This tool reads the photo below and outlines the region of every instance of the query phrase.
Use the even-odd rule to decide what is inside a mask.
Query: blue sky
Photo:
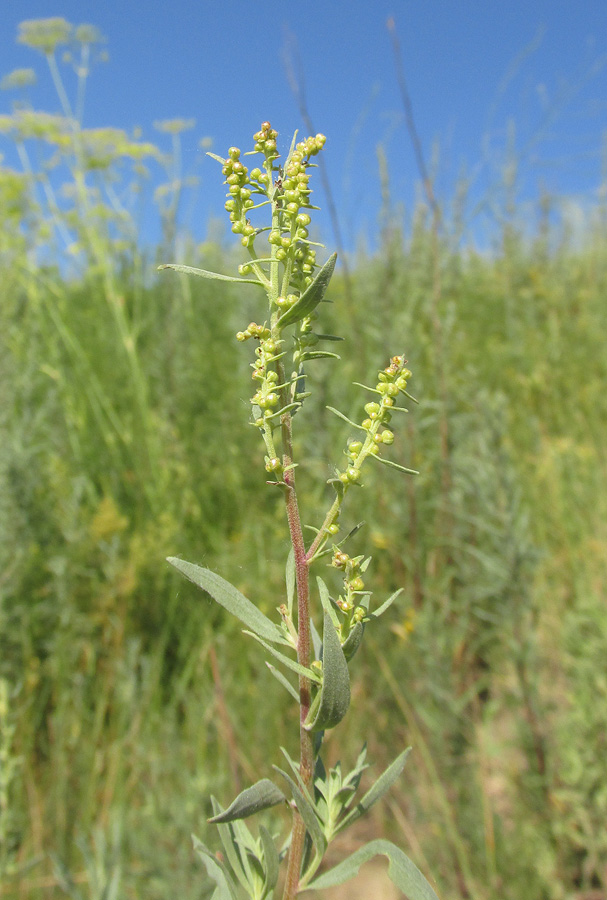
[[[34,66],[40,77],[31,99],[40,108],[59,111],[40,55],[15,43],[18,23],[24,19],[55,16],[96,25],[106,37],[110,60],[94,69],[88,87],[85,126],[142,127],[144,138],[168,145],[153,129],[153,121],[178,117],[196,120],[196,127],[183,136],[184,168],[201,178],[190,224],[198,237],[203,237],[210,217],[223,215],[224,188],[217,165],[198,148],[201,137],[212,137],[214,151],[222,155],[233,144],[246,150],[261,121],[270,120],[287,146],[295,127],[305,132],[287,74],[284,56],[290,54],[303,73],[308,109],[316,129],[328,135],[324,156],[347,245],[353,248],[362,235],[371,247],[376,242],[381,195],[376,146],[383,146],[389,164],[391,201],[411,215],[419,179],[405,124],[386,19],[395,19],[418,131],[428,161],[438,147],[437,187],[439,198],[448,203],[463,172],[474,177],[471,198],[478,204],[500,197],[510,122],[514,124],[514,148],[519,165],[518,202],[531,209],[540,189],[563,198],[579,214],[596,200],[601,174],[601,144],[607,125],[607,0],[512,0],[508,3],[485,0],[374,0],[243,3],[198,0],[95,2],[84,0],[5,0],[0,31],[0,75],[18,67]],[[471,232],[478,241],[492,222],[486,210],[471,221]],[[319,220],[326,243],[333,242],[325,210]],[[10,110],[10,95],[0,94],[0,113]],[[318,183],[314,201],[327,206]],[[0,142],[7,162],[13,162],[9,148]]]

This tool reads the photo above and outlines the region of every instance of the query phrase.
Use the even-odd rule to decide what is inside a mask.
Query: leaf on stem
[[[322,890],[339,885],[349,880],[357,875],[361,866],[377,855],[383,855],[387,857],[389,863],[388,874],[393,884],[411,900],[439,900],[438,896],[424,876],[414,863],[394,844],[386,840],[378,839],[371,842],[354,853],[348,858],[307,885],[305,890]]]
[[[332,277],[337,258],[337,253],[333,253],[320,270],[313,281],[303,293],[294,305],[280,317],[279,324],[281,328],[298,321],[309,315],[322,300]]]
[[[340,359],[340,355],[327,351],[305,351],[305,350],[301,352],[300,359],[303,362],[314,359],[329,358],[336,359]]]
[[[270,894],[276,885],[279,873],[279,855],[272,837],[267,829],[263,825],[259,825],[259,831],[263,852],[265,875],[265,886]]]
[[[198,276],[206,279],[217,280],[240,284],[247,283],[259,285],[263,287],[263,283],[256,279],[250,279],[242,277],[229,276],[185,265],[175,264],[164,264],[158,267],[158,271],[168,269],[175,271],[182,274]]]
[[[373,620],[378,618],[385,613],[388,609],[399,596],[402,593],[403,589],[399,588],[382,604],[372,613],[368,613],[365,617],[365,621],[369,620]]]
[[[313,669],[304,667],[296,661],[272,647],[268,642],[264,640],[256,634],[245,630],[244,634],[248,634],[255,638],[265,649],[285,666],[298,674],[319,684],[322,678]],[[283,640],[283,643],[289,643]]]
[[[350,687],[348,667],[342,648],[339,636],[334,625],[330,614],[325,610],[323,628],[323,672],[322,685],[320,691],[316,696],[304,725],[308,731],[322,731],[336,726],[344,717],[350,704]]]
[[[200,841],[194,835],[192,838],[195,852],[198,854],[206,868],[208,876],[217,885],[213,894],[214,900],[237,900],[238,895],[234,884],[224,864]]]
[[[346,817],[338,824],[337,833],[342,831],[358,819],[370,809],[376,802],[382,798],[402,773],[406,760],[411,748],[409,747],[396,758],[379,777],[376,781]]]
[[[361,622],[356,622],[350,631],[346,640],[342,646],[342,649],[345,657],[348,662],[351,660],[359,648],[364,634],[364,624]]]
[[[284,638],[279,628],[234,586],[217,574],[210,570],[177,558],[170,557],[166,560],[191,581],[209,594],[216,602],[246,625],[254,635],[264,638],[268,641],[289,646],[289,642]]]
[[[266,665],[271,673],[288,692],[293,699],[298,703],[300,699],[298,692],[283,674],[283,673],[270,663],[266,661]]]
[[[276,766],[272,766],[287,782],[292,793],[293,799],[309,833],[317,853],[322,858],[327,848],[327,841],[312,802],[308,796],[292,778],[283,770]]]
[[[227,809],[207,820],[211,824],[227,823],[239,819],[245,818],[262,810],[276,805],[286,800],[281,790],[268,779],[262,779],[240,793],[234,800]]]
[[[351,426],[362,431],[366,431],[361,425],[354,422],[338,410],[330,406],[325,407],[338,417],[344,421]]]
[[[372,458],[378,462],[388,466],[394,468],[407,474],[419,475],[419,471],[408,468],[382,457],[378,455],[372,455],[371,459]]]

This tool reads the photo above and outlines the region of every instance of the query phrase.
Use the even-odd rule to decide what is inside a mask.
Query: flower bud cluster
[[[229,218],[232,225],[231,229],[234,234],[242,234],[243,245],[248,246],[255,236],[255,229],[250,223],[247,217],[248,210],[255,205],[251,197],[250,179],[247,167],[240,160],[240,149],[232,146],[228,151],[228,158],[223,165],[222,172],[226,177],[225,182],[228,186],[228,192],[225,207],[229,214]]]
[[[345,452],[349,462],[345,470],[337,476],[344,486],[359,483],[361,465],[368,455],[378,456],[381,445],[391,445],[394,441],[394,433],[385,426],[390,423],[396,399],[400,393],[405,393],[411,373],[405,366],[407,360],[402,356],[394,356],[387,367],[378,373],[378,381],[373,391],[381,396],[380,402],[372,401],[364,405],[366,416],[360,427],[368,434],[364,441],[351,439]]]
[[[344,612],[353,613],[353,621],[360,621],[366,613],[364,607],[357,607],[357,600],[356,595],[364,590],[364,582],[360,574],[366,566],[363,562],[363,556],[352,557],[335,547],[331,563],[333,567],[344,571],[344,582],[345,596],[340,596],[336,602],[338,607]]]

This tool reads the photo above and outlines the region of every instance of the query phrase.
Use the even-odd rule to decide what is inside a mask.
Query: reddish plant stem
[[[311,642],[309,596],[309,572],[296,492],[293,464],[292,431],[291,415],[287,413],[281,418],[283,449],[284,487],[286,511],[291,540],[294,552],[297,598],[297,626],[298,636],[297,657],[300,665],[309,668],[311,659]],[[304,726],[311,705],[311,683],[307,677],[299,675],[300,727],[300,774],[306,788],[311,786],[314,769],[314,750],[312,736]],[[298,811],[293,808],[293,827],[283,896],[283,900],[294,900],[298,890],[306,831],[304,823]]]

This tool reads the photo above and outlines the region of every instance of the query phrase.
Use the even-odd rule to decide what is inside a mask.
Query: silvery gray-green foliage
[[[259,430],[265,445],[265,470],[271,478],[267,483],[283,492],[291,544],[286,564],[286,594],[275,623],[230,583],[208,569],[172,557],[167,561],[245,625],[244,633],[254,638],[273,660],[266,665],[300,709],[300,760],[295,762],[284,748],[285,767],[273,766],[278,782],[265,777],[240,793],[225,809],[212,797],[213,817],[224,851],[221,859],[196,838],[194,845],[215,887],[214,900],[235,900],[243,896],[261,900],[274,897],[282,861],[287,861],[282,898],[292,900],[300,891],[326,888],[354,877],[363,863],[377,854],[387,856],[391,881],[411,900],[437,900],[435,892],[411,860],[396,846],[385,840],[373,841],[327,872],[317,875],[331,841],[379,801],[402,773],[409,750],[404,750],[360,798],[358,792],[363,771],[367,768],[365,747],[350,772],[342,773],[341,763],[327,772],[320,757],[324,732],[340,723],[350,709],[350,665],[364,637],[365,628],[393,605],[399,590],[372,611],[371,594],[364,582],[371,558],[351,557],[343,548],[358,527],[338,540],[340,512],[350,488],[361,485],[361,469],[369,458],[410,474],[414,471],[380,455],[395,439],[388,426],[394,414],[406,411],[396,403],[401,396],[414,400],[406,389],[410,374],[403,354],[394,356],[378,376],[376,387],[358,385],[375,396],[364,405],[365,418],[356,423],[334,408],[329,409],[353,428],[358,436],[347,441],[346,464],[327,481],[334,495],[320,528],[311,528],[315,538],[306,547],[297,499],[292,437],[293,417],[306,401],[305,367],[314,360],[339,358],[334,353],[316,348],[320,342],[340,340],[313,330],[335,268],[336,253],[320,267],[308,232],[310,203],[309,172],[326,139],[320,134],[292,144],[283,167],[277,164],[276,133],[266,121],[256,135],[253,153],[263,154],[263,165],[249,170],[241,161],[239,148],[230,148],[227,158],[218,157],[229,191],[226,206],[232,226],[251,258],[239,268],[239,278],[179,265],[161,267],[200,277],[262,287],[268,299],[267,317],[262,323],[252,322],[236,335],[237,340],[258,342],[251,368],[256,388],[251,401],[251,424]],[[323,579],[317,578],[319,606],[314,612],[322,613],[322,639],[311,615],[310,566],[321,558],[343,574],[343,591],[335,597]],[[280,804],[293,813],[291,832],[282,844],[261,824],[256,838],[243,820]],[[254,226],[249,216],[260,208],[270,212],[270,225]],[[268,245],[259,252],[255,241],[267,238]]]

